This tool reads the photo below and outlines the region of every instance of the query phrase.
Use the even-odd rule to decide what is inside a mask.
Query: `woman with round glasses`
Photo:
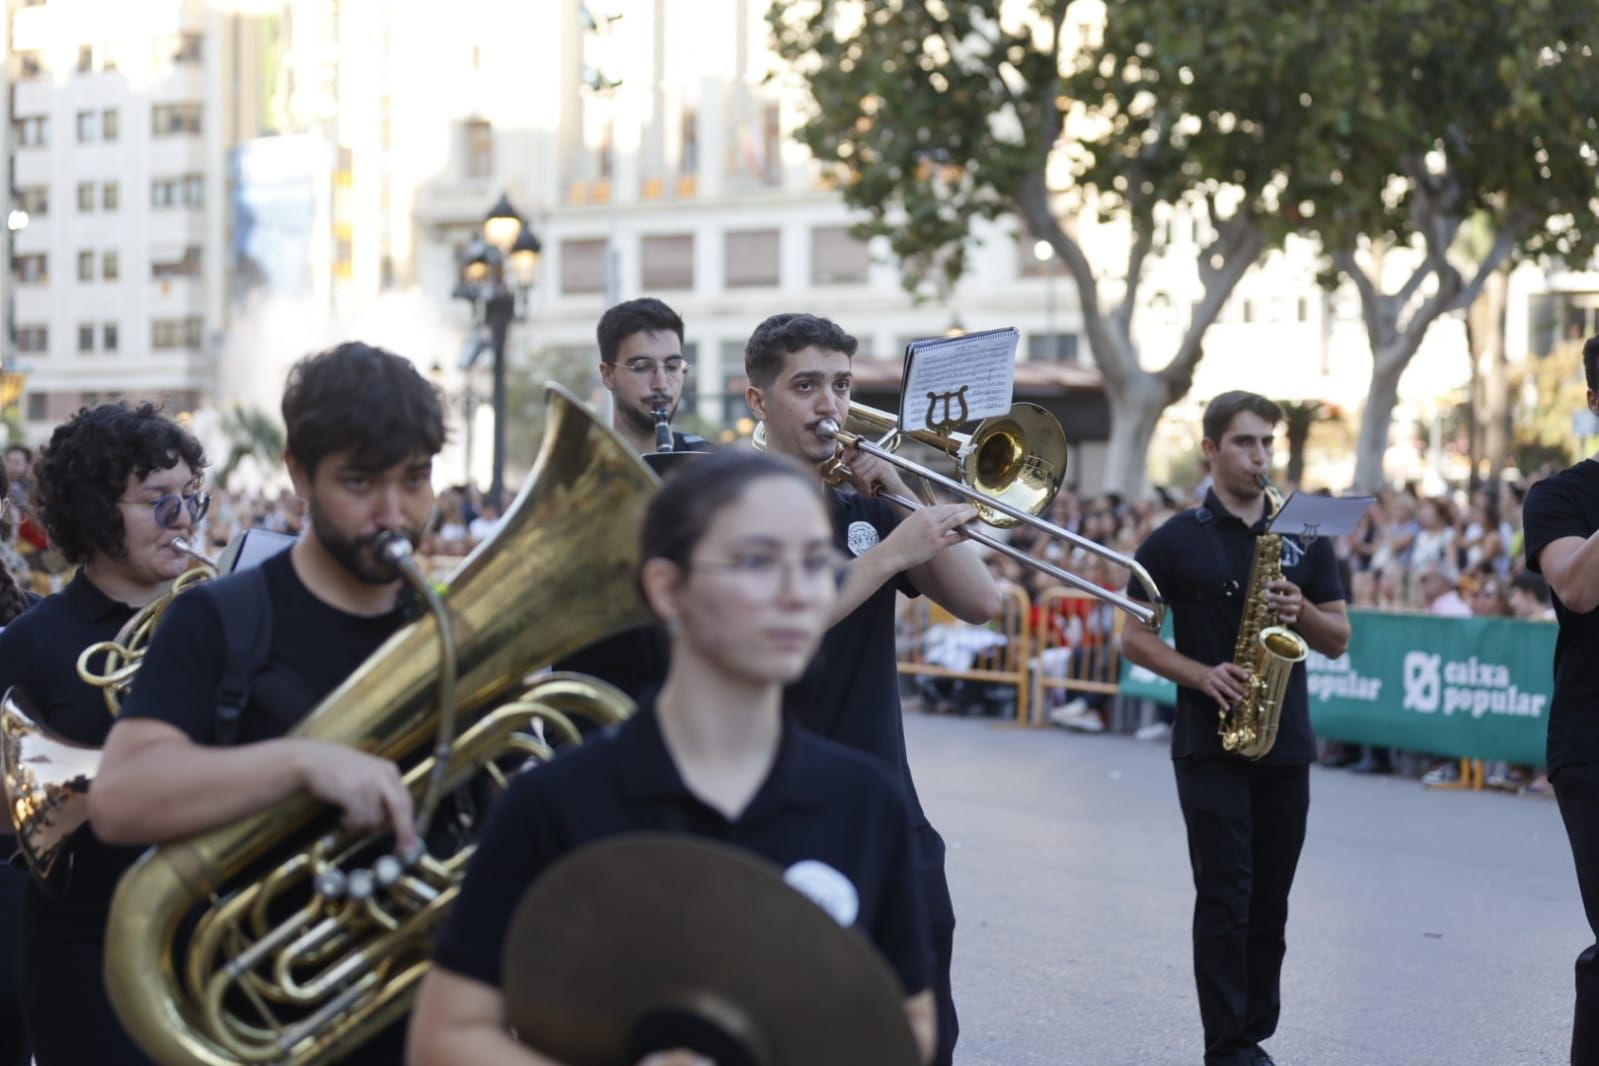
[[[886,959],[907,992],[906,1009],[925,1056],[932,1048],[934,1013],[928,984],[928,948],[911,858],[909,810],[898,784],[873,760],[800,729],[781,713],[782,687],[801,675],[825,631],[842,567],[815,474],[779,457],[727,451],[706,456],[676,473],[650,502],[642,537],[640,589],[671,635],[671,662],[664,685],[619,728],[517,778],[497,802],[461,892],[435,944],[435,961],[413,1011],[408,1060],[414,1064],[542,1064],[552,1061],[516,1042],[505,1026],[500,953],[516,903],[542,871],[564,855],[600,838],[636,831],[688,833],[739,846],[781,867],[838,921],[867,938]]]
[[[112,723],[102,693],[79,679],[75,663],[82,649],[112,637],[139,608],[159,597],[192,562],[175,542],[194,536],[194,525],[204,513],[207,499],[195,489],[207,461],[197,440],[150,405],[116,403],[83,410],[56,430],[36,464],[35,503],[50,540],[78,570],[68,585],[7,625],[0,635],[0,690],[20,688],[40,722],[73,742],[102,746]],[[23,1006],[37,1066],[146,1062],[146,1058],[123,1032],[101,983],[104,928],[115,882],[142,849],[105,847],[84,826],[54,865],[49,886],[29,882],[23,904],[22,966]]]

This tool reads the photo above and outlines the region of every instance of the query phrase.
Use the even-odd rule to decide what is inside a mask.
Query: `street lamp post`
[[[537,237],[503,193],[482,221],[482,236],[474,239],[461,254],[460,277],[454,294],[471,302],[476,322],[487,330],[492,361],[492,409],[494,422],[489,497],[497,509],[502,505],[506,433],[506,348],[511,323],[525,316],[527,299],[532,287],[541,246]],[[475,352],[463,369],[469,369]]]

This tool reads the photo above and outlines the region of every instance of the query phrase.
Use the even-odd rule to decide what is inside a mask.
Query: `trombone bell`
[[[962,481],[986,499],[995,500],[1036,516],[1046,511],[1062,486],[1068,459],[1068,446],[1059,422],[1044,409],[1031,403],[1017,403],[1005,414],[981,421],[958,454]],[[1021,521],[974,498],[972,502],[984,523],[997,528],[1010,528]]]

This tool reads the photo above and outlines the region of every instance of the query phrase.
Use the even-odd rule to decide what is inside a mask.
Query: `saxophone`
[[[1276,624],[1265,598],[1267,584],[1282,578],[1282,535],[1265,531],[1256,538],[1233,661],[1249,672],[1245,699],[1220,711],[1219,734],[1224,749],[1255,761],[1270,752],[1277,737],[1286,690],[1294,665],[1306,659],[1309,647],[1303,638],[1288,627]],[[1282,509],[1282,496],[1262,477],[1261,484],[1266,496],[1268,520]]]

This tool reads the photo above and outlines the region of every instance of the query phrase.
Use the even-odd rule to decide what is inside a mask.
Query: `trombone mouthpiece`
[[[840,431],[840,426],[834,419],[824,419],[819,422],[817,427],[819,435],[826,439],[834,439]]]

